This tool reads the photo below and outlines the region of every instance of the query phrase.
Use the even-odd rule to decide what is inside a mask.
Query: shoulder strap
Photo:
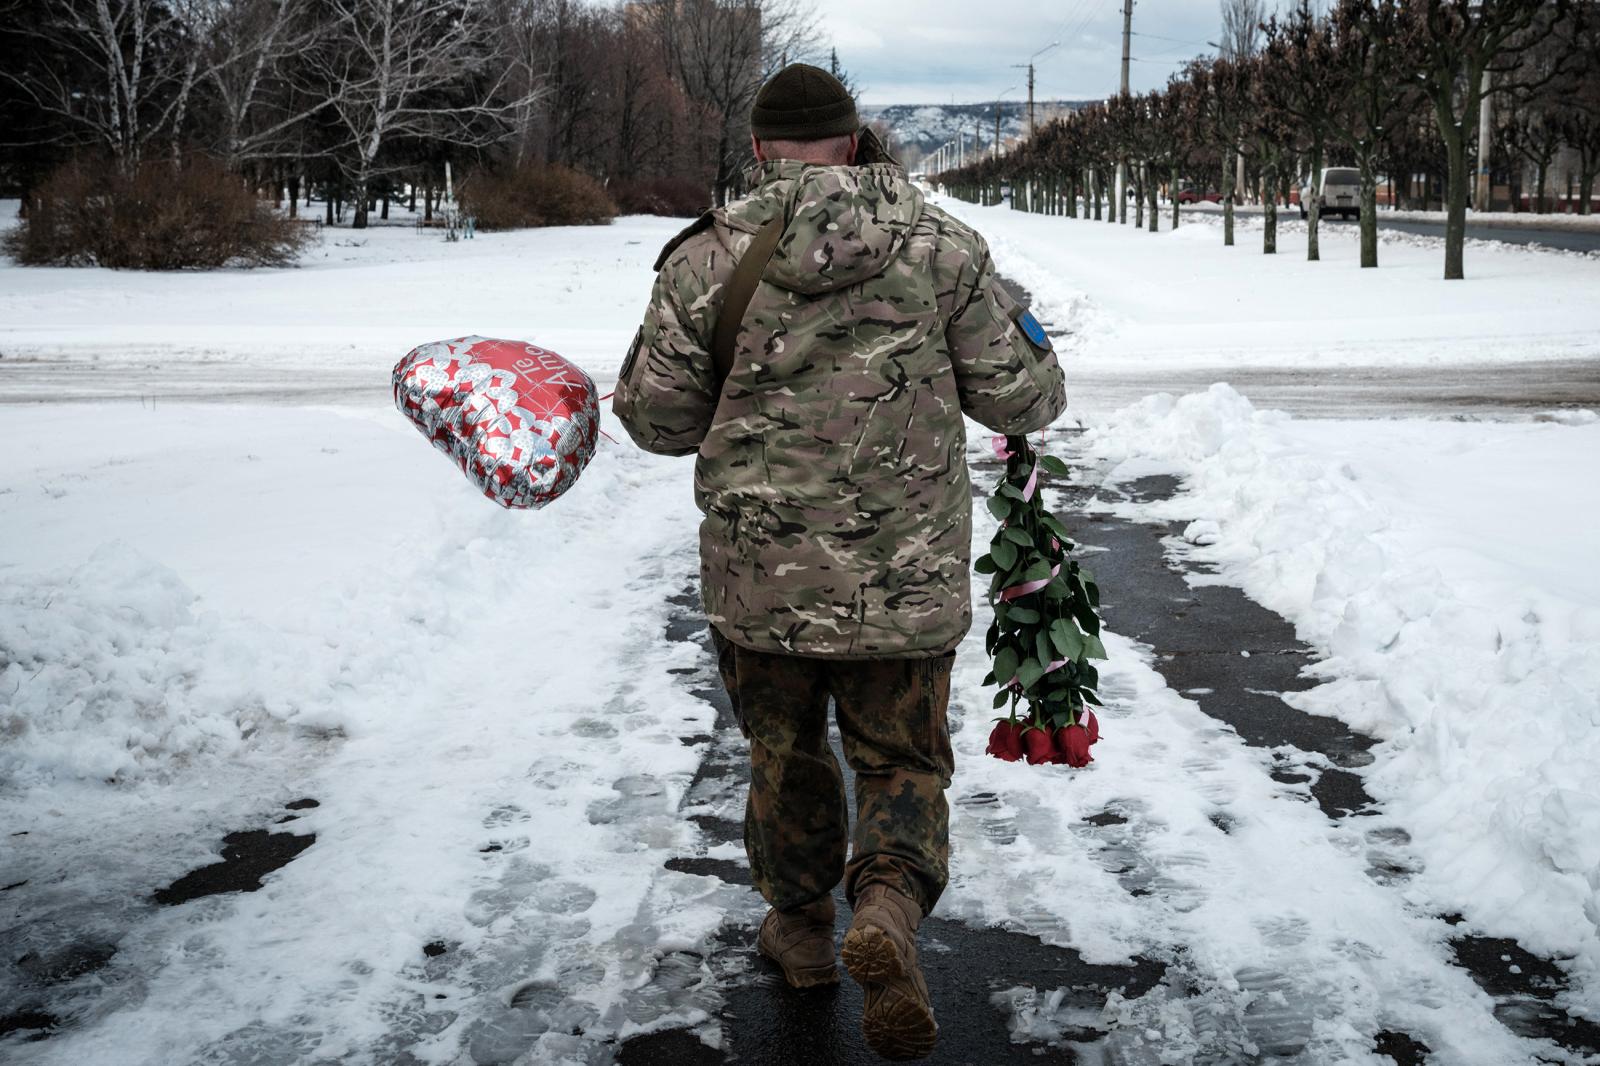
[[[753,237],[746,251],[735,267],[726,285],[725,294],[714,331],[711,352],[719,383],[725,381],[732,368],[736,340],[751,299],[786,227],[783,217],[779,215],[764,225]]]
[[[715,220],[715,213],[707,210],[665,244],[654,263],[652,270],[659,272],[673,252],[683,243],[691,237],[712,225]]]

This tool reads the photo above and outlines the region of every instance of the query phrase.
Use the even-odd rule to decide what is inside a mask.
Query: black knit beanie
[[[861,128],[854,101],[840,81],[828,72],[810,64],[796,63],[785,67],[764,84],[754,101],[750,123],[752,132],[759,140],[816,140],[854,133]]]

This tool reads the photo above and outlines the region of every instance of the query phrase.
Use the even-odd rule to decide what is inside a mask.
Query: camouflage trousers
[[[944,794],[954,769],[946,714],[953,656],[867,660],[831,660],[767,653],[734,645],[712,627],[720,672],[751,753],[751,779],[745,817],[745,841],[754,883],[766,900],[781,911],[796,908],[827,894],[843,879],[848,900],[872,882],[890,885],[931,910],[948,879],[948,809]],[[855,775],[856,821],[847,864],[848,823],[843,775],[827,739],[830,697],[835,708],[845,757]]]

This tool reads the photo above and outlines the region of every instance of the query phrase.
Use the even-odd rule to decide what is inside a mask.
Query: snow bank
[[[337,729],[342,719],[325,690],[308,690],[305,683],[319,647],[291,646],[263,627],[226,622],[197,610],[196,597],[172,569],[154,562],[124,543],[111,540],[71,571],[21,576],[7,582],[0,598],[0,713],[0,780],[27,789],[62,777],[127,782],[189,764],[198,755],[229,758],[290,722],[320,730]]]
[[[1367,785],[1411,833],[1427,866],[1420,879],[1440,907],[1461,911],[1478,927],[1516,937],[1538,952],[1583,955],[1590,966],[1600,965],[1600,794],[1593,769],[1600,764],[1600,584],[1593,563],[1593,531],[1600,522],[1600,496],[1586,458],[1600,453],[1600,426],[1340,422],[1303,424],[1255,408],[1222,384],[1180,399],[1160,394],[1117,413],[1083,439],[1086,455],[1109,466],[1112,480],[1164,469],[1184,476],[1184,492],[1173,500],[1128,508],[1153,519],[1192,519],[1189,558],[1218,566],[1218,577],[1294,621],[1300,634],[1328,657],[1315,670],[1327,683],[1292,700],[1304,709],[1340,718],[1383,739]]]
[[[11,408],[0,422],[0,566],[0,809],[8,896],[41,954],[72,950],[88,935],[116,948],[105,967],[33,994],[68,1025],[50,1039],[6,1048],[17,1063],[294,1062],[311,1057],[382,1061],[604,1061],[617,1034],[704,1019],[705,1003],[657,973],[676,951],[698,951],[747,894],[663,867],[669,857],[692,852],[698,829],[677,810],[696,768],[715,714],[677,675],[704,665],[699,645],[662,639],[673,596],[694,581],[694,512],[687,466],[604,443],[578,485],[542,512],[507,513],[491,504],[392,410],[123,404],[71,408],[94,433],[60,434],[61,407]],[[286,802],[305,795],[320,801],[287,828],[318,839],[257,891],[156,908],[149,895],[186,871],[215,862],[224,832],[276,827]],[[0,970],[0,1001],[10,998],[13,970]],[[219,477],[194,477],[198,459]]]

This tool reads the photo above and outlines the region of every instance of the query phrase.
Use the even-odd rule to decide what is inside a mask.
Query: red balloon
[[[589,375],[557,353],[523,342],[471,336],[421,345],[403,357],[392,372],[395,404],[437,448],[449,455],[486,496],[507,508],[539,509],[568,490],[593,456],[599,431],[597,391]]]

